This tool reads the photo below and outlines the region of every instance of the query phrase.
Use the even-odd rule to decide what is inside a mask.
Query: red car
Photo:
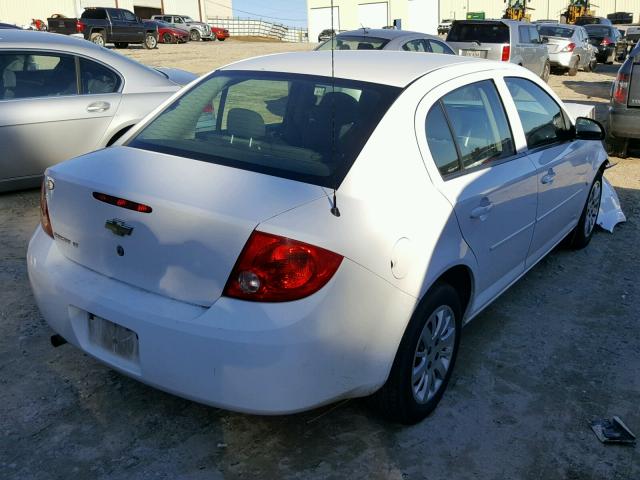
[[[189,31],[173,27],[172,25],[166,22],[158,20],[153,20],[151,21],[146,21],[149,23],[153,23],[157,26],[158,34],[158,39],[159,43],[185,43],[189,41]]]
[[[230,36],[228,29],[221,28],[217,27],[211,27],[211,31],[215,36],[217,40],[222,41],[223,41]]]

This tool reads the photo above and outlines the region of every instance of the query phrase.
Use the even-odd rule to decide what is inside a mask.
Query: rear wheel
[[[400,344],[389,376],[384,386],[372,396],[371,400],[380,413],[391,420],[407,424],[413,424],[423,419],[434,410],[443,395],[452,373],[458,352],[463,313],[459,296],[451,284],[439,283],[434,286],[420,302],[409,323]]]
[[[195,30],[191,30],[190,33],[190,40],[193,41],[200,41],[201,37],[199,31]]]
[[[95,32],[90,35],[90,41],[95,44],[104,47],[105,45],[105,40],[104,35],[100,32]]]
[[[570,244],[572,248],[577,249],[585,248],[591,240],[595,229],[601,201],[602,191],[602,172],[598,172],[592,184],[588,197],[578,224],[574,230]]]
[[[579,60],[576,56],[571,60],[570,65],[568,71],[568,75],[573,77],[577,75],[578,71]]]
[[[628,157],[628,152],[629,138],[619,138],[609,134],[606,139],[606,144],[608,153],[616,157],[624,159]]]
[[[145,37],[144,44],[143,44],[146,49],[153,49],[157,47],[157,42],[158,44],[157,38],[152,34],[147,34]]]

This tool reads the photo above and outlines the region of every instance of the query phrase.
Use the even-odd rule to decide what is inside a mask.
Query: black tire
[[[104,47],[106,43],[105,38],[102,32],[95,32],[90,34],[90,41],[95,44]]]
[[[595,72],[598,64],[597,59],[596,60],[595,58],[591,60],[589,66],[590,66],[590,70],[591,72]]]
[[[568,75],[572,77],[576,76],[578,72],[578,67],[579,61],[577,57],[571,60],[570,66],[568,70]]]
[[[609,134],[606,138],[606,142],[607,152],[611,155],[623,159],[628,158],[628,152],[629,138],[619,138]]]
[[[168,33],[164,33],[162,36],[162,39],[163,43],[167,44],[169,43],[173,43],[173,37],[172,35]],[[176,42],[177,44],[177,39]]]
[[[404,333],[388,378],[383,387],[371,397],[372,406],[387,419],[405,424],[413,424],[419,422],[433,411],[441,399],[445,391],[453,370],[459,347],[463,313],[459,295],[451,285],[444,283],[437,283],[425,296],[418,305]],[[417,400],[414,391],[413,370],[417,367],[415,363],[420,345],[424,345],[421,339],[421,335],[426,325],[436,311],[448,307],[453,315],[454,337],[451,349],[451,358],[444,377],[439,379],[441,383],[433,395],[422,403]],[[430,352],[425,349],[424,362],[432,363],[429,357]],[[418,387],[425,384],[418,382]],[[434,360],[438,360],[437,353]]]
[[[130,45],[126,42],[114,42],[115,48],[122,49],[128,48],[128,45]]]
[[[542,80],[548,83],[551,71],[551,65],[549,61],[548,60],[545,64],[544,68],[543,66]]]
[[[157,47],[158,41],[156,36],[149,33],[145,35],[145,39],[144,40],[143,45],[145,49],[153,49]]]
[[[220,38],[219,41],[225,41],[225,38],[223,37],[224,38]]]
[[[570,247],[574,249],[581,249],[586,247],[590,242],[596,227],[597,219],[597,213],[599,209],[602,195],[602,171],[599,171],[592,183],[582,214],[578,223],[571,235]]]
[[[198,30],[191,30],[190,33],[190,40],[193,41],[197,42],[201,40],[201,36]]]

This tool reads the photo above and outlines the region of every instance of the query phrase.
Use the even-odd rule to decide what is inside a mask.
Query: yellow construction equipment
[[[590,8],[597,5],[592,5],[589,0],[570,0],[570,3],[567,9],[561,16],[561,23],[571,24],[575,24],[577,18],[583,16],[594,16],[596,12]]]
[[[531,0],[505,0],[507,7],[503,16],[504,19],[508,19],[520,21],[530,21],[531,15],[526,11],[535,9],[525,6]]]

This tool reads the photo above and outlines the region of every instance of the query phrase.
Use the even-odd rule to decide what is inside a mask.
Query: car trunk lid
[[[564,38],[556,37],[543,37],[548,39],[548,42],[546,44],[548,53],[556,53],[561,51],[569,45],[571,41]]]
[[[629,91],[628,106],[632,108],[640,108],[640,55],[638,55],[629,61],[633,62],[632,63],[632,69],[629,81]]]
[[[231,271],[250,234],[261,221],[326,195],[321,187],[244,170],[126,147],[113,147],[52,167],[48,173],[56,185],[50,193],[49,208],[57,246],[67,258],[99,273],[142,289],[194,304],[209,306],[219,298]],[[153,210],[147,213],[108,203],[100,194],[145,205]]]

